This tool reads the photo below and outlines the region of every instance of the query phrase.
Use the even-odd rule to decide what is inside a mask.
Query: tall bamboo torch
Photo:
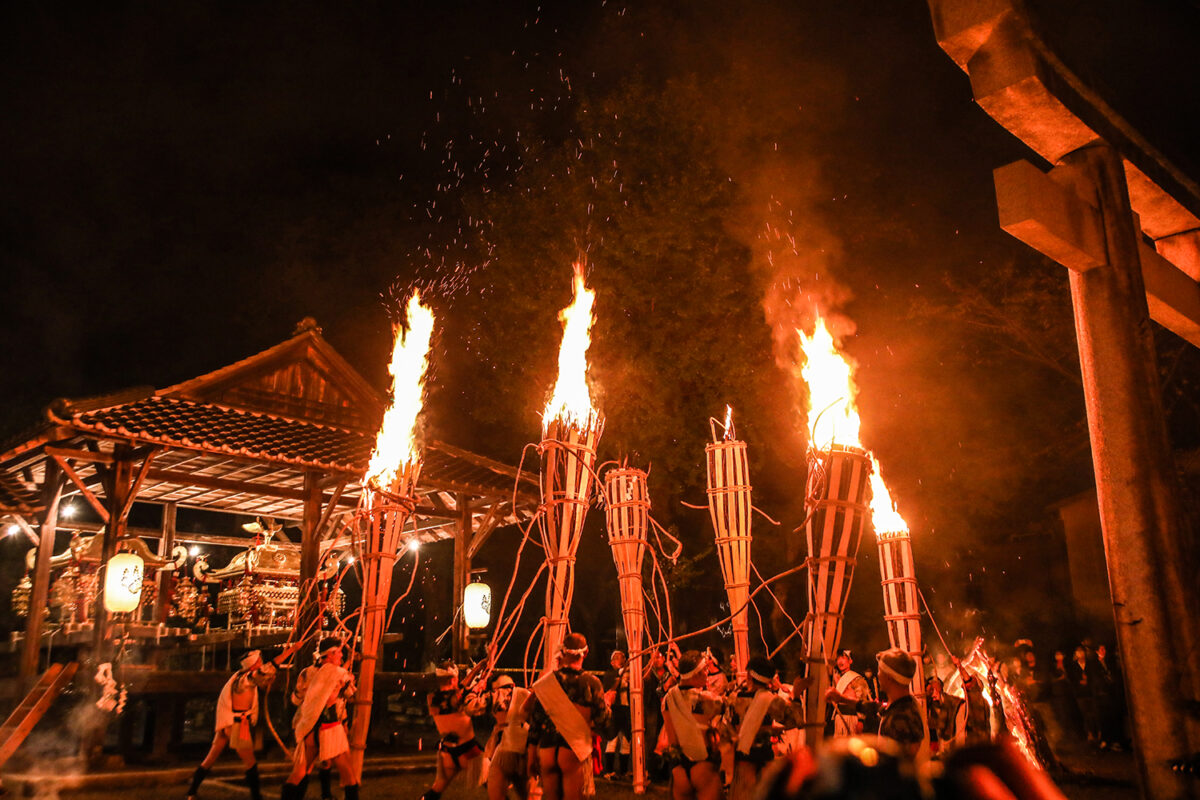
[[[870,502],[872,523],[880,553],[881,584],[883,592],[885,620],[891,645],[907,652],[914,658],[917,668],[911,684],[912,693],[924,707],[925,695],[922,655],[922,638],[917,586],[909,528],[906,522],[896,509],[879,471],[878,463],[873,459],[874,467],[871,477],[872,497]]]
[[[543,667],[549,669],[567,631],[569,613],[573,597],[575,559],[593,489],[596,449],[605,424],[602,413],[592,405],[587,379],[587,351],[590,344],[590,329],[594,320],[592,310],[595,294],[586,287],[582,263],[575,264],[573,303],[558,314],[563,326],[563,336],[559,354],[557,379],[552,396],[544,411],[542,438],[539,448],[541,503],[540,529],[548,566],[543,655]]]
[[[432,311],[421,303],[415,291],[407,306],[408,331],[398,328],[389,371],[392,376],[392,401],[385,414],[363,483],[360,508],[368,520],[361,544],[360,562],[362,566],[361,647],[362,655],[354,713],[350,730],[351,757],[355,773],[360,775],[370,722],[374,679],[386,619],[393,569],[398,558],[408,549],[409,541],[404,529],[415,507],[416,489],[422,462],[422,451],[418,443],[417,424],[423,401],[424,382],[434,321]]]
[[[606,518],[609,542],[618,573],[624,626],[630,657],[628,665],[632,736],[633,785],[635,793],[644,793],[646,784],[645,728],[643,673],[644,655],[642,651],[645,617],[642,576],[642,566],[648,537],[650,505],[646,471],[629,467],[608,469],[605,475],[606,491],[608,499]]]
[[[812,338],[798,331],[806,362],[800,371],[809,389],[808,516],[805,528],[810,562],[808,571],[809,611],[806,621],[807,658],[814,681],[806,696],[806,718],[813,722],[824,719],[825,691],[830,686],[832,665],[840,643],[845,605],[851,585],[864,524],[868,516],[867,499],[871,459],[859,440],[860,421],[855,405],[856,389],[849,364],[838,351],[824,320],[817,318]]]
[[[705,446],[707,473],[707,497],[723,579],[731,612],[737,676],[740,681],[746,677],[749,658],[748,618],[749,578],[752,535],[752,506],[746,442],[736,440],[731,408],[727,406],[724,430],[719,440],[713,423],[713,441]]]

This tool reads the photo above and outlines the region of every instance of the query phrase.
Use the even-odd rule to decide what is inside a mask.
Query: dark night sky
[[[1009,433],[982,413],[999,408],[1004,375],[982,371],[922,379],[945,388],[939,404],[925,409],[905,406],[906,371],[930,373],[932,350],[904,349],[911,311],[947,275],[971,284],[1005,264],[1053,270],[997,228],[991,170],[1030,154],[973,104],[967,78],[937,46],[923,0],[749,4],[735,12],[711,2],[630,6],[594,0],[576,4],[497,3],[221,4],[7,4],[0,18],[1,119],[0,124],[0,385],[0,427],[19,425],[54,397],[90,395],[136,385],[164,386],[231,362],[283,340],[303,316],[316,317],[330,342],[381,389],[390,334],[390,289],[426,277],[446,250],[423,256],[433,221],[448,209],[447,167],[436,154],[480,118],[484,92],[500,87],[489,100],[489,119],[517,119],[520,104],[553,107],[566,79],[596,92],[633,74],[731,69],[756,77],[751,94],[786,99],[762,126],[777,125],[782,146],[800,152],[786,165],[799,211],[810,216],[816,270],[847,289],[840,310],[856,320],[860,381],[879,432],[877,451],[920,520],[935,520],[919,475],[942,464],[952,474],[965,440],[953,431],[924,451],[905,429],[907,415],[944,413],[985,441],[1002,441]],[[476,444],[457,427],[433,435],[470,448]],[[481,369],[509,363],[482,353]]]

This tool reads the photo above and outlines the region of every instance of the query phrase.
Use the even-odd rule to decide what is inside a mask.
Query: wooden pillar
[[[470,579],[471,564],[470,546],[473,529],[472,517],[470,505],[470,496],[464,493],[457,493],[456,498],[458,517],[454,545],[453,588],[452,607],[456,610],[452,626],[452,657],[456,663],[464,663],[468,650],[468,631],[462,606],[465,589]]]
[[[107,612],[104,605],[105,593],[104,588],[108,563],[117,550],[118,543],[126,535],[127,519],[127,506],[132,489],[133,471],[133,458],[129,446],[121,444],[114,449],[114,460],[105,479],[106,497],[106,507],[109,518],[103,532],[101,560],[98,571],[97,588],[92,614],[93,626],[92,656],[98,664],[103,661],[102,654],[107,631]]]
[[[44,508],[39,525],[39,538],[24,639],[18,676],[26,682],[38,673],[43,627],[43,610],[48,606],[50,570],[50,562],[55,545],[59,504],[65,479],[55,462],[47,459],[41,491]]]
[[[305,473],[303,488],[303,508],[299,586],[301,603],[297,611],[296,628],[298,635],[306,632],[315,620],[318,610],[315,583],[320,564],[320,526],[323,496],[320,484],[320,474],[311,471]],[[302,648],[298,658],[305,659],[311,648]]]
[[[159,557],[165,559],[169,558],[175,544],[176,532],[177,506],[176,502],[168,502],[163,505],[162,513],[161,536],[159,541],[158,552]],[[162,572],[157,575],[157,586],[156,607],[153,619],[160,624],[165,624],[169,613],[170,605],[170,597],[174,586],[175,578],[172,572]]]
[[[1200,749],[1196,728],[1184,712],[1182,698],[1195,697],[1195,586],[1186,584],[1180,543],[1187,540],[1187,525],[1179,504],[1177,482],[1165,421],[1134,223],[1120,155],[1108,145],[1097,145],[1069,154],[1063,161],[1079,187],[1089,192],[1102,218],[1107,262],[1086,271],[1069,271],[1096,482],[1118,640],[1125,671],[1130,714],[1143,797],[1162,798],[1192,797],[1197,794],[1191,778],[1171,772],[1169,762]]]

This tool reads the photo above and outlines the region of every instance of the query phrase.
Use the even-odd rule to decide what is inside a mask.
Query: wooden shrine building
[[[35,543],[24,634],[13,636],[24,686],[38,673],[49,637],[44,613],[49,597],[56,531],[66,528],[95,534],[100,541],[90,548],[101,566],[116,552],[140,540],[163,564],[179,543],[247,547],[253,540],[178,530],[176,509],[186,508],[269,519],[300,528],[299,541],[292,542],[279,526],[272,558],[298,564],[300,586],[316,577],[329,552],[348,545],[337,537],[344,515],[354,510],[386,401],[328,344],[313,321],[305,320],[292,338],[246,359],[188,381],[161,389],[139,388],[94,398],[55,401],[36,425],[0,449],[0,516]],[[427,441],[414,523],[421,541],[455,540],[454,592],[459,604],[470,572],[470,560],[494,529],[529,519],[538,507],[536,476],[443,443]],[[177,631],[164,626],[171,573],[159,573],[156,608],[121,630],[155,649],[210,646],[224,638],[255,646],[282,642],[288,631]],[[95,589],[85,623],[55,630],[53,646],[102,653],[109,630],[100,589]],[[134,503],[162,505],[160,528],[137,528],[129,522]],[[62,517],[66,501],[87,504],[103,524],[87,527]],[[454,650],[460,654],[467,632],[458,622]],[[145,680],[166,686],[169,675]]]

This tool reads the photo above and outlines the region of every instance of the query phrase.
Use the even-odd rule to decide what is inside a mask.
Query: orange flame
[[[798,329],[800,347],[805,356],[805,363],[801,368],[801,374],[809,389],[809,443],[813,448],[824,450],[833,444],[860,447],[860,420],[855,403],[857,392],[850,364],[838,350],[831,334],[823,319],[818,317],[811,338]]]
[[[873,528],[877,537],[895,536],[909,533],[909,528],[904,518],[898,512],[882,477],[878,461],[872,455],[871,459],[873,468],[870,479],[872,491],[870,506]]]
[[[415,290],[406,307],[408,331],[397,325],[395,342],[389,369],[392,379],[392,401],[385,413],[364,481],[386,489],[392,485],[401,469],[418,461],[421,455],[417,440],[417,420],[423,405],[424,380],[428,366],[428,356],[434,323],[434,313],[420,301],[419,293]]]
[[[586,355],[590,345],[590,330],[594,320],[592,312],[595,294],[586,287],[582,263],[575,263],[574,268],[574,298],[572,304],[559,312],[559,319],[563,324],[563,335],[558,358],[558,375],[552,396],[545,408],[543,416],[543,434],[550,420],[558,419],[569,425],[585,427],[595,413],[587,381],[588,365]]]
[[[861,422],[855,402],[858,392],[851,365],[838,348],[823,318],[818,315],[811,338],[798,329],[801,350],[806,360],[800,372],[809,389],[809,444],[816,449],[826,449],[833,444],[862,448],[860,437]],[[878,461],[872,456],[873,469],[870,480],[872,489],[871,512],[876,536],[907,533],[910,528],[896,509],[886,485],[881,476]]]
[[[1013,686],[998,677],[996,681],[996,692],[999,696],[1004,717],[1004,724],[1016,747],[1029,762],[1039,769],[1043,767],[1030,733],[1033,729],[1028,711],[1020,694]],[[997,701],[992,692],[989,679],[990,668],[988,655],[980,645],[980,638],[970,653],[960,663],[960,670],[952,674],[943,687],[946,693],[965,699],[966,694],[962,684],[962,670],[970,673],[979,681],[983,696],[990,708],[994,709]]]

